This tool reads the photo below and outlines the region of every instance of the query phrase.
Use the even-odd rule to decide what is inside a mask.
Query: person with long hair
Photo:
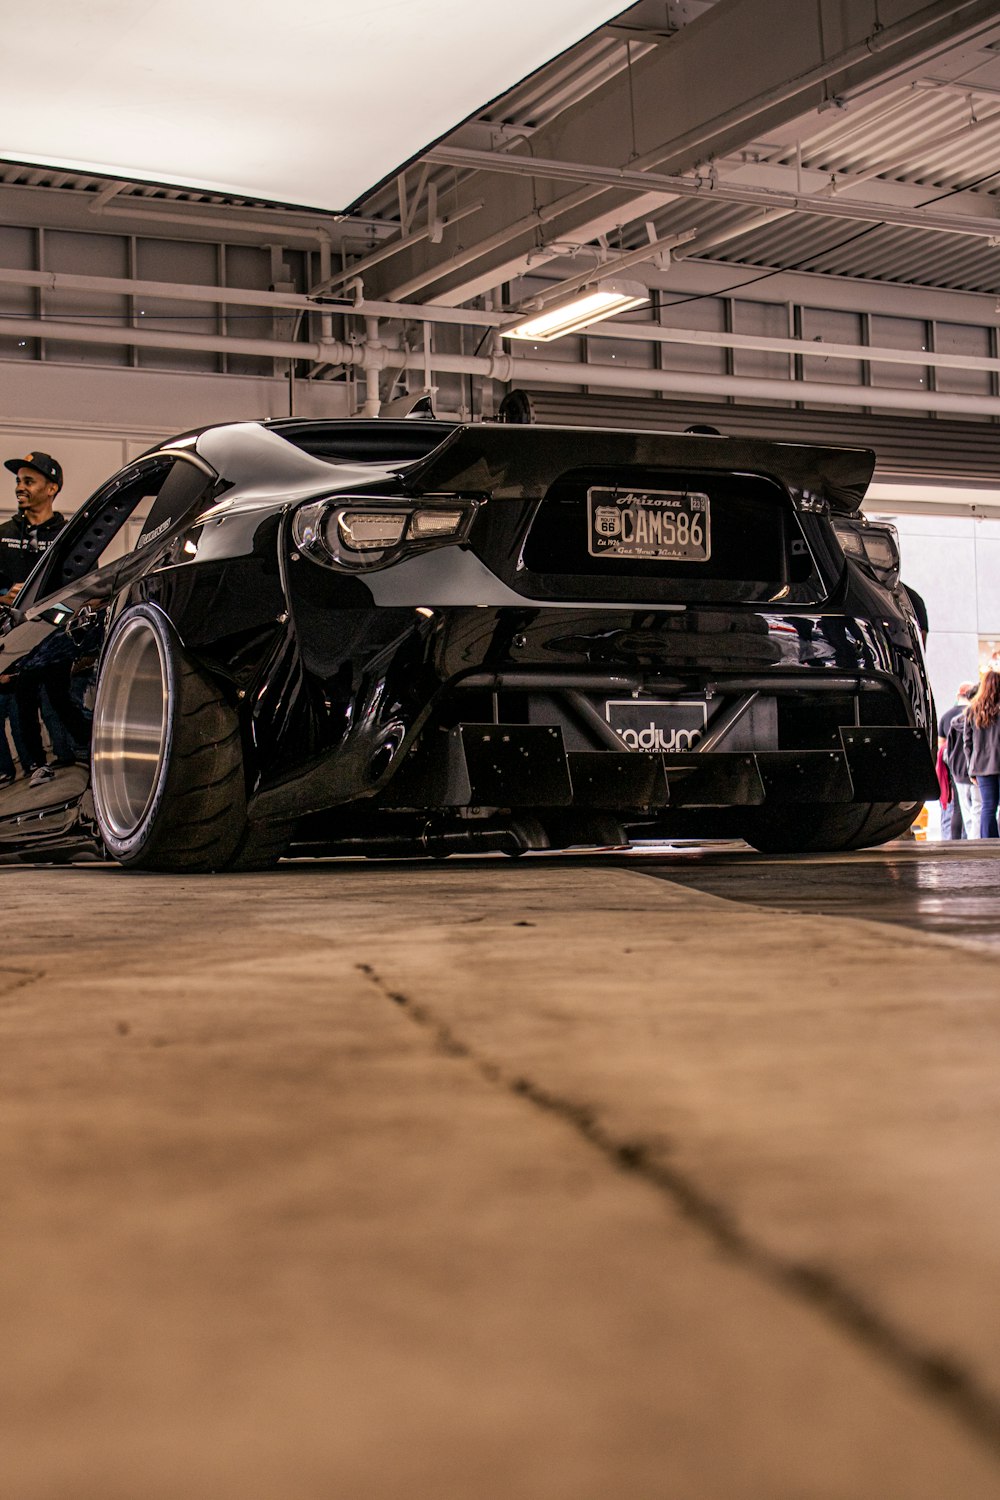
[[[978,785],[981,795],[980,838],[999,838],[998,805],[1000,801],[1000,671],[993,669],[993,661],[985,673],[978,691],[971,701],[965,715],[963,735],[970,774]]]

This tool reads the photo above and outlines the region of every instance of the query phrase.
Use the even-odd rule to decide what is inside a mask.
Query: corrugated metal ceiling
[[[947,78],[948,57],[935,59],[935,71],[867,100],[830,108],[783,141],[748,142],[742,160],[827,176],[827,189],[849,204],[851,197],[899,202],[898,187],[925,188],[927,192],[906,195],[907,206],[970,212],[987,218],[1000,213],[1000,68],[995,33],[986,33],[965,62],[965,75]],[[668,206],[655,217],[658,230],[666,234],[693,227],[700,232],[690,248],[692,256],[728,264],[811,271],[820,274],[988,293],[1000,291],[1000,250],[986,240],[895,226],[837,223],[804,213],[781,215],[713,246],[705,243],[751,218],[746,209],[688,202]],[[734,163],[718,165],[722,182]],[[797,176],[785,185],[794,192]]]
[[[1000,212],[1000,21],[952,49],[944,48],[911,75],[870,89],[862,98],[831,101],[775,137],[748,141],[740,156],[715,165],[721,183],[733,174],[745,186],[774,168],[786,169],[783,186],[805,192],[831,191],[846,204],[854,198],[990,217]],[[1000,250],[984,239],[884,225],[832,221],[802,212],[773,214],[763,223],[761,214],[730,203],[685,199],[671,203],[622,230],[622,249],[638,248],[645,240],[648,219],[664,237],[695,228],[697,236],[683,253],[693,258],[766,269],[799,269],[821,274],[976,292],[1000,293]],[[498,127],[512,135],[539,127],[628,65],[627,52],[619,34],[607,29],[529,80],[452,138],[452,143],[499,147]],[[453,181],[452,169],[442,169],[441,180]]]

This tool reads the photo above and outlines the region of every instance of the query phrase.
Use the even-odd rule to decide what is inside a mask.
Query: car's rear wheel
[[[220,692],[187,658],[165,616],[152,606],[138,605],[126,611],[114,626],[102,661],[95,703],[92,742],[92,786],[98,825],[107,850],[123,865],[143,869],[195,873],[225,868],[247,839],[247,824],[241,735],[237,715]]]
[[[921,803],[911,802],[788,807],[779,811],[758,812],[744,828],[743,837],[755,848],[764,853],[836,852],[880,845],[905,833],[917,816]]]

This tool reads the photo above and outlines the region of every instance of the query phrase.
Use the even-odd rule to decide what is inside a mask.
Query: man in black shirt
[[[51,544],[65,523],[63,515],[54,510],[54,502],[63,482],[62,467],[50,455],[37,451],[5,461],[4,467],[16,476],[15,492],[18,513],[0,527],[0,603],[10,604],[41,555]]]
[[[20,589],[42,554],[46,551],[65,524],[64,517],[54,509],[54,502],[63,484],[62,467],[51,455],[37,451],[5,461],[4,467],[15,475],[16,514],[0,526],[0,604],[13,604]],[[4,718],[9,716],[18,756],[28,773],[45,767],[45,756],[39,720],[41,705],[38,682],[22,683],[9,679],[0,681],[0,693],[11,693],[14,701],[6,700]],[[54,712],[49,732],[58,734],[62,726],[58,714]],[[9,772],[1,779],[10,780]]]

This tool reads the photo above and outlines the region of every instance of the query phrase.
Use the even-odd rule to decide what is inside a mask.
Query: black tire
[[[743,830],[743,837],[757,850],[766,853],[840,852],[880,845],[903,834],[916,819],[922,803],[883,803],[789,807],[766,812],[761,810]]]
[[[288,827],[282,824],[258,824],[250,822],[246,826],[240,841],[225,867],[228,872],[246,872],[261,871],[274,867],[288,850],[290,835]]]
[[[153,606],[141,604],[124,611],[110,635],[101,664],[94,711],[92,746],[92,785],[98,825],[107,850],[120,864],[136,869],[198,873],[226,868],[247,836],[247,823],[242,745],[238,717],[219,690],[187,659],[167,618]]]

